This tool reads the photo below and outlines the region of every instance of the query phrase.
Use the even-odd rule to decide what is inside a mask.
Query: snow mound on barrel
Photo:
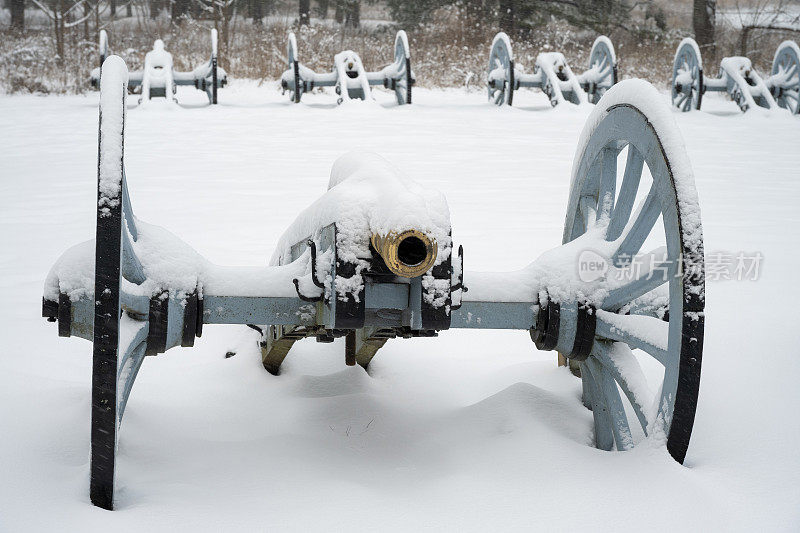
[[[302,212],[281,238],[272,258],[272,264],[277,264],[281,259],[289,257],[290,247],[304,239],[314,235],[321,229],[333,223],[337,225],[337,246],[341,258],[353,262],[370,257],[369,241],[372,234],[386,235],[393,232],[399,233],[411,229],[421,231],[438,244],[437,264],[446,259],[450,241],[450,220],[449,209],[444,195],[438,191],[425,188],[407,178],[385,158],[373,152],[350,152],[337,159],[332,168],[327,192]]]

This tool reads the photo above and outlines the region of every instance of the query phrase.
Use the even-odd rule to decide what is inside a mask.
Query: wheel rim
[[[496,87],[492,87],[487,83],[489,101],[497,105],[511,104],[513,100],[513,75],[514,77],[512,53],[508,43],[508,39],[503,35],[502,39],[499,34],[495,39],[490,54],[488,70],[488,77],[497,69],[502,69],[503,73],[503,77],[502,86]]]
[[[672,82],[672,104],[682,111],[687,112],[693,109],[700,109],[702,94],[702,63],[697,51],[697,46],[693,40],[686,39],[679,47],[674,60]],[[680,84],[681,91],[677,90]]]
[[[780,46],[776,52],[772,68],[772,77],[779,77],[779,84],[774,91],[776,101],[780,107],[788,109],[794,114],[800,113],[800,50],[795,42],[787,41]]]
[[[678,462],[683,462],[691,435],[699,388],[704,318],[704,271],[702,237],[694,188],[676,187],[672,169],[658,135],[645,115],[633,105],[623,104],[609,108],[605,117],[597,123],[583,152],[576,160],[577,165],[565,227],[565,242],[584,239],[584,249],[605,249],[609,264],[619,266],[624,254],[637,255],[652,234],[662,233],[666,246],[660,258],[656,257],[656,268],[663,268],[663,281],[651,281],[643,274],[632,277],[612,289],[596,310],[596,337],[589,357],[580,363],[585,404],[593,410],[596,446],[602,449],[629,449],[645,437],[665,438],[669,452]],[[617,157],[625,147],[628,153],[621,184],[617,193]],[[642,364],[664,367],[662,376],[647,380]],[[652,178],[649,186],[642,180],[645,167]],[[635,207],[638,191],[646,192]]]
[[[597,79],[592,92],[589,96],[590,103],[596,104],[607,90],[617,82],[617,72],[615,55],[611,41],[603,36],[597,38],[590,52],[589,70],[596,68],[601,72],[601,77]]]
[[[299,65],[296,39],[294,34],[290,32],[287,48],[287,55],[289,64],[289,68],[293,70],[294,84],[294,90],[292,96],[292,101],[296,103],[300,102],[302,93],[301,80],[299,72]]]
[[[399,75],[395,82],[394,88],[398,105],[411,104],[411,96],[412,76],[410,62],[410,55],[407,46],[407,38],[405,33],[401,29],[396,36],[395,47],[395,55],[394,60],[397,71]]]

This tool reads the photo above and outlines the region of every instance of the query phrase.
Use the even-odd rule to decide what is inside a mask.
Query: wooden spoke
[[[644,160],[641,154],[633,145],[629,145],[625,169],[619,195],[611,217],[606,237],[608,241],[616,240],[621,234],[630,217],[639,187],[643,166]]]
[[[623,234],[622,241],[618,247],[612,259],[612,263],[618,267],[631,259],[639,251],[652,230],[661,212],[661,207],[658,196],[657,184],[654,181],[646,198],[641,201],[633,220],[626,228]]]
[[[591,354],[614,379],[627,398],[637,418],[642,429],[646,436],[649,422],[646,412],[647,406],[652,405],[654,397],[638,362],[628,346],[623,343],[611,343],[595,342]]]
[[[633,448],[633,439],[628,422],[627,416],[615,381],[611,375],[604,369],[596,359],[590,357],[587,362],[596,383],[604,397],[604,403],[606,407],[609,418],[610,427],[617,449],[621,451],[627,450]]]
[[[655,318],[644,316],[630,316],[620,315],[597,309],[596,333],[598,337],[625,343],[632,348],[643,350],[665,366],[670,366],[675,364],[668,351],[668,323]]]

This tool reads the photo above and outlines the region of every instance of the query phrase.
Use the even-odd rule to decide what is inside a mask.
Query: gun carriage
[[[218,44],[217,29],[211,29],[211,55],[208,62],[202,64],[190,72],[182,72],[174,70],[172,54],[166,51],[162,40],[158,39],[154,42],[153,49],[146,54],[142,70],[129,72],[128,90],[134,94],[140,94],[139,103],[158,97],[165,98],[169,101],[173,99],[178,86],[192,86],[206,93],[211,104],[218,104],[217,89],[227,86],[227,74],[218,64]],[[91,86],[100,89],[101,68],[110,51],[107,32],[101,29],[99,38],[100,66],[91,71]]]
[[[291,93],[291,102],[300,103],[303,94],[311,91],[316,87],[334,87],[338,97],[337,104],[353,99],[372,100],[371,86],[379,85],[394,91],[398,105],[412,104],[412,87],[415,82],[411,68],[410,50],[406,33],[401,29],[396,35],[394,50],[394,61],[377,72],[366,71],[359,55],[351,50],[347,50],[335,55],[334,64],[330,72],[318,73],[300,63],[296,38],[293,32],[289,33],[287,49],[288,69],[281,75],[281,88]]]
[[[707,92],[727,93],[743,112],[758,107],[769,109],[785,108],[793,114],[800,114],[800,49],[794,41],[784,41],[777,49],[774,57],[770,76],[763,79],[753,67],[750,59],[746,57],[726,57],[721,60],[719,75],[715,78],[705,77],[699,46],[692,38],[686,38],[679,44],[673,63],[672,88],[672,101],[674,106],[685,112],[701,108],[703,95]]]
[[[613,45],[608,37],[600,36],[594,41],[590,54],[588,69],[579,75],[574,74],[562,53],[556,52],[545,52],[537,55],[533,73],[526,73],[523,67],[515,61],[509,37],[501,31],[494,38],[490,52],[487,83],[489,101],[499,105],[512,105],[514,92],[521,88],[538,88],[546,94],[554,107],[565,102],[580,104],[586,102],[597,103],[603,94],[618,81],[617,60]]]
[[[702,227],[691,168],[673,118],[652,85],[631,79],[608,92],[587,121],[574,161],[562,243],[517,272],[465,272],[463,249],[455,251],[445,196],[412,182],[377,154],[348,154],[333,164],[328,191],[300,215],[282,237],[269,266],[251,268],[214,266],[169,232],[143,222],[134,215],[123,161],[127,69],[116,55],[105,61],[101,84],[96,239],[70,249],[55,263],[44,285],[43,316],[58,324],[58,335],[82,337],[93,342],[90,490],[93,504],[112,509],[118,431],[136,375],[144,360],[176,346],[192,346],[206,324],[243,324],[259,329],[263,365],[276,375],[295,341],[310,336],[323,343],[345,337],[345,364],[367,367],[388,338],[432,336],[449,329],[518,329],[529,333],[538,350],[557,350],[580,372],[584,404],[593,412],[595,445],[602,450],[627,450],[647,439],[663,446],[679,462],[684,461],[693,425],[699,385],[704,327],[704,273]],[[601,275],[582,276],[577,266],[586,252],[605,263]],[[655,382],[647,381],[641,363],[659,366]],[[652,260],[647,268],[634,268],[629,259],[638,255]],[[664,246],[641,253],[653,241]]]

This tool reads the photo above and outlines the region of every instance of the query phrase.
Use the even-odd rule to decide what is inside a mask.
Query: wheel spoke
[[[638,189],[643,168],[643,156],[633,145],[629,145],[625,169],[619,195],[613,211],[606,236],[606,240],[611,241],[616,240],[619,236],[630,218],[631,213]]]
[[[617,342],[609,344],[607,343],[595,342],[591,354],[613,378],[619,385],[629,402],[636,416],[643,431],[646,435],[649,422],[646,412],[647,407],[652,405],[654,396],[648,385],[645,377],[637,360],[626,344]]]
[[[650,233],[661,212],[661,207],[658,199],[656,183],[654,181],[647,196],[640,204],[633,221],[628,225],[623,233],[624,237],[617,250],[612,258],[612,263],[618,267],[625,262],[630,260],[640,249],[647,237]]]
[[[600,172],[600,179],[597,208],[597,219],[599,220],[608,218],[614,205],[616,184],[617,166],[617,150],[610,148],[606,148],[601,151]]]
[[[597,219],[596,206],[596,201],[593,197],[585,196],[580,199],[580,207],[581,213],[588,229],[596,224]]]
[[[595,377],[587,360],[580,365],[581,370],[581,374],[587,386],[594,421],[595,439],[595,444],[597,448],[608,451],[612,450],[614,445],[614,438],[611,418],[604,400],[604,396],[598,383],[599,380]]]
[[[675,273],[675,262],[666,257],[665,248],[661,248],[639,259],[623,272],[623,275],[629,272],[635,273],[637,277],[621,286],[611,289],[601,305],[602,309],[609,311],[614,311],[666,283]],[[643,262],[646,268],[639,268]]]
[[[656,318],[645,316],[629,316],[612,313],[597,309],[596,336],[625,343],[631,348],[642,350],[653,357],[666,367],[674,365],[678,361],[673,361],[668,351],[668,339],[669,323]]]
[[[587,362],[591,369],[595,381],[603,395],[605,404],[610,421],[610,428],[616,444],[616,448],[621,451],[627,450],[633,448],[633,441],[626,413],[616,383],[613,378],[600,364],[595,358],[588,358]]]

